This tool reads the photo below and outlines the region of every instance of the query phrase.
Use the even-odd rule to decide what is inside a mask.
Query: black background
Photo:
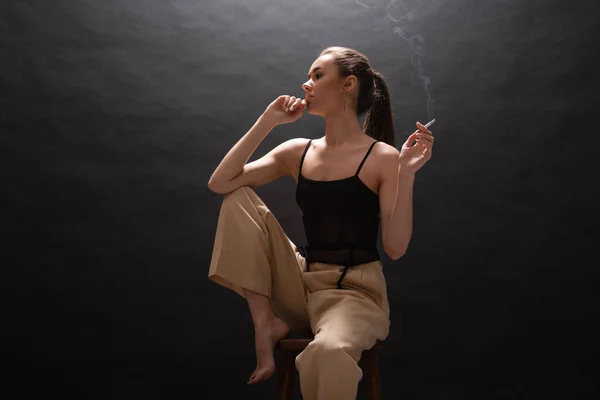
[[[437,120],[431,128],[436,138],[432,159],[417,173],[414,196],[414,232],[407,255],[394,262],[382,254],[392,314],[391,333],[380,355],[384,397],[404,399],[575,399],[592,397],[598,380],[598,262],[591,256],[597,244],[596,152],[598,84],[595,62],[599,24],[590,4],[568,1],[330,1],[106,1],[4,1],[0,7],[0,101],[2,205],[2,343],[5,398],[21,398],[33,390],[56,399],[72,394],[81,399],[273,398],[274,379],[250,388],[245,383],[255,366],[252,323],[244,299],[206,279],[222,195],[210,192],[205,185],[224,155],[248,130],[272,100],[282,94],[300,96],[309,67],[324,47],[337,44],[362,51],[386,78],[392,97],[398,147],[415,129],[415,121]],[[294,201],[295,180],[287,177],[256,189],[294,242],[304,242],[300,211]],[[317,138],[325,134],[322,118],[306,115],[295,123],[274,128],[250,159],[254,160],[291,137]]]

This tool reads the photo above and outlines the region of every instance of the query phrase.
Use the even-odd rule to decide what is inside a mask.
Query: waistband
[[[349,268],[357,265],[380,260],[380,257],[377,248],[366,249],[360,248],[349,248],[330,250],[314,249],[310,249],[309,246],[296,246],[300,253],[307,260],[307,271],[309,271],[309,264],[312,262],[318,262],[342,265],[344,268],[337,283],[337,288],[342,289],[341,283]]]

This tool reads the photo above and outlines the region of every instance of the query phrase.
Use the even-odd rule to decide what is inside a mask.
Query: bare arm
[[[289,163],[288,158],[299,142],[297,139],[291,139],[279,145],[258,160],[247,163],[251,156],[270,131],[279,124],[292,122],[301,117],[305,104],[304,100],[294,96],[282,95],[273,101],[251,128],[232,148],[226,155],[211,176],[208,183],[208,188],[215,193],[225,194],[245,185],[254,187],[263,185],[289,173]],[[293,105],[295,110],[286,108]]]
[[[277,146],[262,157],[247,164],[248,160],[264,138],[276,125],[261,117],[227,154],[213,173],[208,184],[208,188],[215,193],[227,194],[242,186],[259,187],[290,173],[290,159],[297,151],[298,145],[303,143],[303,139],[295,138],[286,141]]]
[[[247,162],[259,145],[276,125],[275,123],[261,115],[250,129],[229,151],[215,170],[211,176],[208,183],[208,188],[216,187],[225,182],[229,181],[239,174],[243,169]]]

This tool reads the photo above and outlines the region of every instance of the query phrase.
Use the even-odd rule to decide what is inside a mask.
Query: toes
[[[250,384],[254,384],[261,381],[265,379],[265,375],[267,375],[266,371],[259,371],[258,373],[256,372],[251,376],[247,383]]]

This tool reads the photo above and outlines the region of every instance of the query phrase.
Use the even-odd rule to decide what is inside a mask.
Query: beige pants
[[[270,298],[276,315],[297,331],[314,335],[314,339],[296,359],[296,367],[299,373],[301,392],[305,400],[344,400],[356,399],[358,384],[362,377],[362,371],[357,364],[363,351],[372,347],[377,340],[383,340],[388,336],[390,323],[386,284],[380,260],[351,267],[344,278],[342,290],[335,285],[344,267],[339,265],[312,261],[308,272],[305,259],[285,233],[275,217],[251,187],[243,186],[225,196],[221,207],[208,277],[213,281],[233,290],[244,298],[242,287],[259,293]]]

